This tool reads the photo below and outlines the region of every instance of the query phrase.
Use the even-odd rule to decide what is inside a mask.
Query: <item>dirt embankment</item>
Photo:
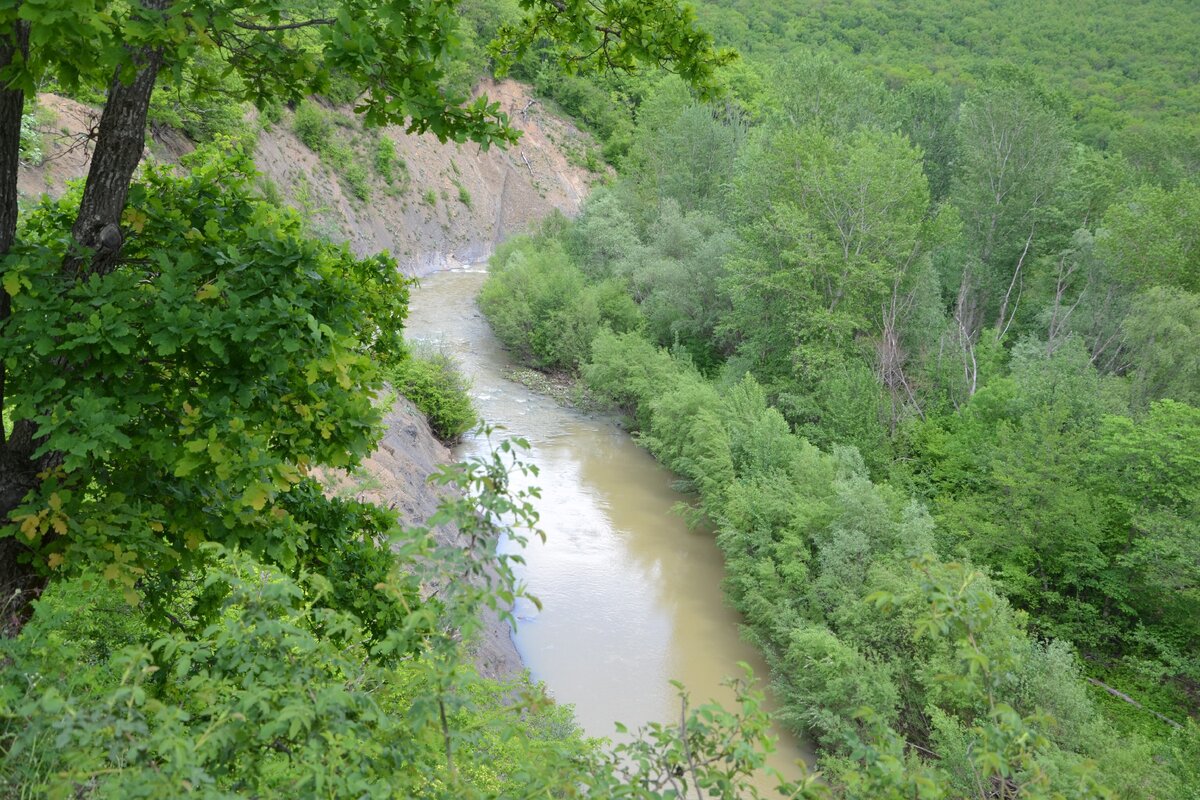
[[[396,509],[404,526],[423,525],[436,510],[439,502],[451,490],[429,484],[428,477],[451,459],[451,452],[437,440],[424,417],[409,400],[401,398],[394,403],[384,420],[386,432],[377,449],[353,476],[342,473],[325,473],[321,478],[331,492]],[[519,674],[523,666],[511,638],[511,627],[493,612],[486,611],[483,618],[484,626],[478,639],[471,643],[476,666],[483,677],[506,678]],[[434,535],[442,545],[464,545],[454,526],[441,525],[433,529]]]
[[[397,126],[367,133],[346,110],[329,109],[337,117],[339,141],[349,148],[365,178],[366,191],[355,192],[341,173],[294,135],[291,112],[259,132],[254,159],[268,188],[278,193],[278,199],[303,212],[319,235],[345,242],[360,256],[390,250],[406,274],[420,276],[451,266],[484,260],[499,242],[557,211],[573,217],[593,183],[603,177],[584,168],[592,142],[570,123],[547,112],[528,87],[515,81],[488,82],[480,87],[523,133],[520,142],[506,150],[439,142],[432,135],[408,136]],[[422,524],[435,510],[441,494],[426,481],[429,475],[452,456],[436,439],[422,415],[406,400],[400,399],[386,417],[387,431],[378,449],[355,476],[334,479],[332,488],[397,508],[408,524]],[[89,132],[94,131],[100,117],[94,108],[54,95],[39,96],[44,163],[21,169],[18,187],[24,200],[62,193],[68,181],[86,176],[90,154]],[[475,646],[476,662],[484,676],[509,677],[523,668],[506,624],[492,614],[485,619],[485,631]],[[155,130],[147,144],[145,159],[174,164],[195,146],[177,130]],[[372,142],[377,148],[379,135],[392,140],[400,178],[389,182],[369,168]],[[446,543],[456,542],[458,534],[451,528],[434,532]]]
[[[498,243],[557,211],[573,217],[593,183],[604,177],[583,166],[595,144],[571,123],[546,111],[524,83],[487,81],[478,88],[508,115],[513,126],[523,133],[518,143],[505,150],[495,146],[486,151],[476,144],[439,143],[433,135],[410,136],[395,126],[366,132],[348,109],[332,109],[338,141],[349,150],[359,169],[363,191],[355,192],[339,170],[303,143],[293,131],[293,113],[286,111],[277,123],[263,126],[257,137],[255,161],[266,185],[278,192],[279,199],[304,213],[318,234],[346,243],[360,256],[389,250],[406,274],[420,276],[454,265],[484,260]],[[90,149],[88,134],[99,123],[97,110],[65,98],[40,94],[45,161],[37,167],[22,167],[18,188],[25,198],[61,193],[68,181],[86,176]],[[194,147],[179,131],[155,128],[147,145],[146,159],[173,163]],[[397,176],[390,184],[374,169],[372,149],[381,135],[393,141]]]
[[[558,210],[572,217],[577,212],[592,183],[600,177],[581,166],[591,142],[571,124],[546,112],[524,84],[505,81],[484,83],[480,88],[523,133],[519,142],[505,151],[495,146],[486,151],[474,144],[439,143],[433,135],[409,136],[393,126],[381,132],[394,142],[398,160],[405,165],[407,186],[399,192],[373,177],[370,200],[362,201],[288,129],[285,120],[260,136],[255,159],[262,173],[280,188],[288,202],[307,210],[317,226],[335,238],[345,239],[359,255],[390,250],[406,273],[421,276],[450,266],[484,260],[498,243]]]

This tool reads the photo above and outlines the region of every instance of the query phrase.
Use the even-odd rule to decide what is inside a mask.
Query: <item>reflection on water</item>
[[[532,542],[523,552],[527,563],[521,575],[544,609],[526,603],[516,609],[520,622],[514,640],[534,678],[545,682],[557,701],[574,705],[578,721],[591,736],[613,736],[615,720],[633,728],[649,721],[677,720],[680,709],[670,679],[682,680],[697,703],[713,698],[728,702],[732,696],[720,683],[724,677],[739,674],[738,661],[746,661],[765,680],[766,668],[756,651],[739,637],[740,618],[722,602],[723,562],[709,530],[690,530],[672,507],[686,499],[672,488],[674,478],[611,422],[579,414],[502,377],[508,361],[473,301],[485,277],[480,271],[444,272],[425,278],[413,293],[408,332],[410,338],[432,342],[452,353],[472,380],[475,405],[486,420],[531,443],[525,458],[539,467],[540,475],[527,479],[542,488],[542,498],[535,503],[548,543]],[[786,775],[795,775],[794,761],[806,753],[793,737],[783,735],[771,764]],[[462,458],[481,453],[487,442],[469,439],[456,451]]]

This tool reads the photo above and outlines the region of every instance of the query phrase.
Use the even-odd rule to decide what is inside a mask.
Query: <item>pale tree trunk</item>
[[[1091,276],[1087,274],[1084,286],[1078,290],[1075,299],[1070,305],[1066,305],[1068,291],[1073,287],[1075,273],[1079,270],[1079,259],[1069,252],[1060,255],[1056,274],[1055,295],[1047,331],[1047,356],[1053,355],[1070,334],[1070,319],[1091,287]]]
[[[902,284],[908,267],[916,258],[919,249],[915,248],[903,272],[895,278],[889,298],[883,302],[881,319],[882,325],[880,340],[877,346],[877,378],[888,391],[891,403],[891,414],[889,422],[889,432],[894,435],[899,423],[905,415],[905,409],[910,406],[924,420],[924,413],[905,369],[908,359],[901,342],[901,327],[904,320],[909,314],[915,301],[915,289],[904,294]]]
[[[978,364],[975,357],[974,334],[976,327],[972,321],[975,315],[971,305],[970,272],[964,274],[956,302],[954,319],[956,326],[956,343],[961,352],[965,386],[968,400],[975,394],[978,384]],[[959,404],[955,401],[956,409]]]
[[[1018,301],[1019,303],[1020,291],[1019,286],[1023,280],[1022,270],[1033,240],[1036,227],[1036,222],[1031,228],[1022,252],[1014,269],[1011,281],[1003,297],[995,325],[999,338],[1003,338],[1016,315],[1015,303],[1011,317],[1008,312],[1014,289],[1018,290]]]

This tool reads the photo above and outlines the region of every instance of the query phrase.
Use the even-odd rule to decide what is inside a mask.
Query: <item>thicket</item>
[[[583,273],[570,262],[562,249],[552,244],[545,248],[522,249],[520,239],[502,247],[494,258],[496,276],[480,295],[479,302],[500,339],[537,367],[575,369],[588,360],[592,341],[602,327],[623,331],[636,327],[639,322],[637,307],[619,284],[609,281],[589,285]]]
[[[915,0],[899,8],[872,0],[817,5],[789,0],[764,5],[750,0],[707,0],[698,4],[698,17],[722,44],[733,46],[756,60],[769,61],[804,50],[821,52],[868,72],[895,88],[934,77],[960,89],[977,88],[987,71],[999,65],[1023,65],[1047,84],[1060,89],[1085,142],[1102,147],[1111,143],[1140,150],[1140,141],[1179,134],[1185,139],[1166,146],[1195,164],[1196,129],[1200,116],[1200,94],[1193,76],[1194,54],[1200,47],[1200,13],[1194,4],[1164,0],[1129,6],[1114,0],[1026,2],[1007,0],[982,6],[973,3]]]
[[[873,483],[857,450],[840,446],[825,454],[793,432],[751,375],[732,385],[715,386],[683,358],[671,355],[636,334],[600,334],[584,375],[593,390],[624,405],[636,419],[639,438],[662,462],[688,480],[705,515],[718,525],[717,541],[726,555],[726,589],[770,663],[782,719],[823,746],[822,764],[850,796],[876,796],[864,790],[861,759],[878,758],[877,749],[904,763],[903,775],[871,776],[873,791],[907,791],[909,796],[977,796],[1007,782],[1007,797],[1097,797],[1110,790],[1120,797],[1187,797],[1197,789],[1187,763],[1197,745],[1198,727],[1156,740],[1116,731],[1089,694],[1075,651],[1062,641],[1044,640],[1029,631],[1027,616],[1009,606],[997,585],[971,565],[937,557],[940,528],[921,504],[890,485]]]
[[[451,356],[435,350],[418,350],[390,370],[389,381],[394,389],[413,402],[426,418],[437,437],[447,443],[456,441],[479,422],[469,394],[469,382]]]
[[[989,752],[1028,782],[1020,796],[1075,782],[1072,769],[1094,759],[1102,782],[1121,796],[1188,796],[1197,790],[1187,754],[1195,751],[1200,619],[1197,364],[1199,186],[1184,174],[1160,182],[1122,154],[1090,147],[1068,113],[1069,103],[1026,70],[990,70],[966,93],[935,79],[894,88],[826,57],[797,56],[777,61],[766,82],[737,84],[724,106],[703,105],[670,79],[645,94],[618,182],[593,194],[576,222],[557,225],[499,255],[480,301],[504,342],[542,368],[580,368],[589,385],[631,413],[644,441],[667,465],[691,480],[729,558],[729,589],[767,653],[793,722],[819,736],[836,773],[884,742],[907,741],[911,770],[930,769],[953,796],[1008,791],[987,781]],[[637,315],[615,322],[564,316],[589,289],[616,283],[636,305]],[[1003,729],[1021,719],[1037,754],[1005,750]],[[937,653],[962,656],[968,681],[952,691],[940,679],[956,673]],[[966,605],[931,623],[938,591]],[[1100,685],[1114,686],[1171,722],[1117,699]],[[853,794],[861,773],[840,778]],[[570,341],[562,351],[534,345]]]
[[[766,4],[745,0],[704,0],[695,4],[697,17],[720,45],[736,48],[742,59],[722,70],[722,77],[735,93],[725,101],[752,120],[761,121],[778,112],[772,90],[779,67],[798,57],[821,53],[894,90],[924,92],[934,85],[956,104],[998,74],[1022,72],[1026,83],[1049,87],[1080,140],[1104,152],[1121,153],[1130,166],[1167,187],[1200,174],[1200,91],[1194,78],[1194,53],[1200,49],[1200,12],[1194,4],[1172,0],[1152,0],[1131,8],[1117,0],[1053,0],[1041,3],[1005,0],[981,8],[977,3],[918,0],[901,8],[876,0],[818,4],[789,1]],[[563,74],[553,68],[552,53],[545,51],[516,65],[513,69],[599,137],[605,159],[619,165],[632,146],[636,122],[661,75],[653,71],[593,77]],[[929,171],[932,188],[938,198],[939,174]],[[935,116],[924,122],[940,126]]]

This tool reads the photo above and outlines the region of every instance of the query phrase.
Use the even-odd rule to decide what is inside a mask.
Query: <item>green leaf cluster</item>
[[[309,239],[298,215],[254,199],[249,158],[235,149],[202,151],[185,174],[152,167],[130,193],[126,265],[108,274],[65,286],[59,272],[74,195],[41,205],[25,219],[21,245],[7,257],[3,281],[13,298],[6,336],[7,398],[16,417],[35,419],[42,452],[62,452],[62,461],[17,511],[6,533],[28,543],[40,568],[66,573],[98,568],[136,597],[143,576],[193,567],[203,559],[205,541],[237,546],[286,569],[299,560],[300,522],[277,501],[318,465],[352,466],[373,447],[380,416],[371,399],[384,383],[382,369],[403,359],[402,329],[408,289],[390,257],[356,259],[344,248]]]
[[[444,442],[453,442],[477,425],[478,419],[469,392],[469,382],[449,355],[433,350],[421,350],[391,369],[388,381],[396,391],[413,402],[429,422],[435,434]]]

